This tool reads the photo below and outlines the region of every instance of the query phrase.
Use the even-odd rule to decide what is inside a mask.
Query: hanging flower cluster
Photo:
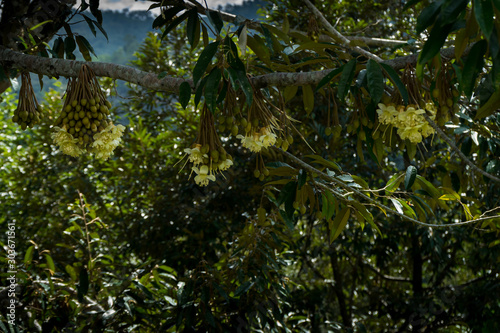
[[[273,105],[258,89],[254,90],[252,102],[249,106],[243,99],[238,99],[233,89],[229,85],[224,106],[217,115],[219,131],[229,130],[232,136],[240,140],[241,146],[253,153],[257,153],[254,176],[262,180],[269,175],[269,171],[266,167],[261,154],[264,150],[273,146],[280,147],[286,151],[293,142],[293,138],[290,134],[291,121],[285,112]],[[183,149],[192,165],[191,170],[196,173],[195,182],[201,186],[206,186],[211,181],[215,181],[216,174],[226,170],[233,165],[232,157],[223,149],[215,127],[214,117],[205,104],[201,111],[199,133],[195,143],[189,148]],[[242,116],[240,110],[244,110],[246,116]],[[275,110],[277,115],[273,114],[270,110]],[[240,101],[240,106],[235,102]]]
[[[71,156],[76,157],[87,152],[95,154],[97,158],[106,159],[111,155],[116,147],[120,144],[122,135],[125,129],[122,125],[115,126],[109,118],[110,112],[111,104],[106,98],[93,71],[85,63],[81,68],[77,80],[69,80],[63,109],[60,115],[56,120],[52,137],[54,141],[62,152]]]
[[[206,106],[201,110],[199,134],[195,144],[190,148],[183,149],[187,153],[188,161],[194,165],[190,168],[196,175],[194,179],[199,186],[207,186],[210,181],[216,181],[215,175],[230,168],[233,164],[232,158],[223,148],[215,128],[213,115]]]
[[[429,124],[423,116],[426,112],[426,110],[430,113],[429,117],[435,120],[436,108],[432,103],[427,103],[424,109],[414,105],[409,105],[406,107],[402,105],[398,106],[391,105],[387,105],[380,103],[377,110],[379,121],[382,124],[393,126],[397,128],[397,132],[401,139],[405,140],[406,139],[413,143],[420,143],[422,139],[434,133],[434,129]]]

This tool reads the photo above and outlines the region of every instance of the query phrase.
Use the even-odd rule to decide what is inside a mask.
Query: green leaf
[[[235,291],[234,296],[237,297],[238,297],[245,293],[253,286],[254,282],[248,281],[246,281],[238,287]]]
[[[473,45],[469,53],[465,62],[460,83],[461,87],[468,99],[470,99],[472,95],[478,75],[482,70],[483,65],[484,61],[484,56],[487,50],[487,40],[480,40]]]
[[[53,272],[55,272],[56,269],[55,266],[54,262],[50,255],[46,254],[45,255],[45,256],[47,263],[48,268]]]
[[[47,20],[42,22],[34,26],[29,28],[29,31],[32,31],[42,26],[47,23],[52,22],[54,21],[51,20]]]
[[[255,53],[258,58],[264,62],[267,66],[271,67],[272,65],[270,61],[270,55],[269,50],[260,36],[252,36],[248,35],[247,38],[247,46]]]
[[[210,73],[207,78],[207,80],[204,89],[205,102],[209,110],[213,113],[215,112],[217,96],[218,96],[218,88],[220,83],[221,77],[221,72],[219,68],[215,67]]]
[[[486,39],[490,39],[489,38],[493,30],[493,18],[494,14],[493,7],[491,1],[487,0],[474,0],[474,11],[475,17]]]
[[[76,37],[77,43],[79,42],[77,41],[81,41],[85,46],[93,55],[97,57],[97,56],[93,48],[88,41],[84,36],[79,35],[79,36]]]
[[[304,85],[306,86],[302,86],[303,98],[304,109],[308,115],[310,114],[314,107],[314,93],[312,88],[311,85]]]
[[[24,258],[24,264],[27,266],[31,264],[33,257],[34,247],[32,244],[26,251]]]
[[[306,183],[307,175],[307,171],[303,170],[305,169],[301,169],[299,170],[298,181],[298,189],[300,190],[305,183]]]
[[[402,173],[397,173],[399,174],[394,174],[389,180],[386,185],[385,189],[386,195],[390,195],[391,194],[399,188],[399,186],[403,179],[402,177]]]
[[[206,46],[200,55],[196,64],[193,70],[193,83],[195,87],[201,77],[202,77],[217,51],[220,41],[215,41]]]
[[[331,192],[329,191],[324,191],[322,194],[322,214],[327,221],[329,221],[335,212],[336,201]]]
[[[401,80],[397,72],[390,66],[386,64],[382,63],[380,63],[380,64],[386,73],[389,77],[392,83],[396,86],[399,91],[405,105],[409,104],[409,97],[408,92],[405,86]]]
[[[298,90],[298,86],[289,86],[285,87],[283,94],[284,101],[287,102],[294,98]]]
[[[196,108],[203,94],[204,88],[204,86],[207,80],[207,77],[204,77],[200,82],[195,92],[194,102],[195,108]]]
[[[493,3],[496,9],[500,11],[500,0],[493,0]]]
[[[356,61],[355,59],[351,59],[348,63],[344,65],[339,83],[337,94],[338,98],[342,101],[344,101],[346,95],[349,89],[351,83],[354,77],[356,65]]]
[[[65,266],[65,269],[66,271],[73,281],[77,281],[77,275],[75,270],[74,267],[68,264],[68,265]]]
[[[58,37],[54,42],[52,49],[53,52],[52,53],[54,57],[60,58],[64,58],[64,42],[62,37]]]
[[[382,71],[379,65],[375,60],[369,59],[367,65],[367,73],[368,89],[370,93],[372,100],[375,105],[380,101],[383,95],[385,86]]]
[[[96,21],[93,21],[94,25],[97,26],[97,27],[105,37],[108,41],[109,41],[109,40],[108,36],[106,32],[101,25],[102,24]]]
[[[161,39],[165,38],[169,32],[175,28],[176,27],[189,16],[190,12],[194,10],[195,11],[197,10],[194,8],[189,11],[184,12],[183,14],[178,17],[175,18],[165,29],[161,37]]]
[[[85,20],[89,27],[91,31],[94,36],[95,38],[96,36],[96,31],[95,27],[93,23],[93,20],[89,18],[89,17],[84,14],[80,13],[80,14]]]
[[[188,82],[182,82],[179,88],[179,101],[181,105],[185,110],[189,102],[191,95],[191,87]]]
[[[208,10],[208,17],[213,26],[216,28],[217,35],[221,33],[220,32],[222,29],[224,24],[221,15],[219,11]]]
[[[90,10],[92,14],[96,19],[99,24],[102,24],[103,20],[101,11],[98,9],[99,5],[99,0],[90,0],[89,4],[90,6]]]
[[[422,1],[424,0],[409,0],[409,2],[408,0],[403,8],[403,11],[405,11],[412,6],[417,4],[421,2]]]
[[[185,7],[181,6],[175,6],[163,12],[153,21],[152,28],[155,29],[159,28],[163,26],[173,19],[176,15],[176,14],[185,9]]]
[[[416,33],[419,34],[423,31],[429,26],[433,24],[439,12],[444,1],[440,0],[432,3],[421,12],[417,19],[416,29]]]
[[[73,53],[76,48],[76,43],[73,37],[69,37],[69,36],[64,39],[64,48],[67,60],[68,59],[75,59],[75,57],[73,54]]]
[[[485,104],[481,106],[478,110],[476,115],[475,120],[478,120],[486,117],[492,114],[497,110],[500,108],[500,89],[499,89],[493,93]]]
[[[240,87],[245,95],[246,99],[246,104],[251,105],[253,101],[253,88],[246,75],[245,71],[237,70],[230,68],[227,69],[227,70],[229,74],[233,88],[236,90]]]
[[[191,46],[191,49],[193,49],[198,45],[200,38],[200,23],[197,11],[195,10],[190,12],[186,28],[188,40]]]
[[[82,40],[82,36],[78,35],[76,37],[76,41],[80,52],[86,61],[90,61],[92,60],[89,50],[85,44]]]
[[[426,179],[419,175],[418,176],[417,174],[416,179],[420,184],[433,198],[437,199],[440,195],[439,191],[428,181]]]
[[[452,23],[440,28],[436,27],[435,26],[432,30],[428,39],[425,43],[419,55],[418,64],[423,65],[425,64],[435,56],[438,54],[452,28]]]
[[[350,207],[344,207],[336,216],[331,225],[330,236],[330,244],[338,237],[343,230],[346,225],[349,218],[350,217],[351,209]]]
[[[79,279],[79,283],[77,288],[78,292],[78,298],[81,303],[83,301],[83,297],[88,293],[89,282],[87,269],[83,266],[80,270]]]
[[[318,155],[307,155],[303,157],[305,157],[313,159],[315,162],[320,164],[326,167],[329,167],[337,171],[342,171],[341,167],[336,163],[337,162],[327,160],[324,158]]]
[[[329,72],[329,73],[322,78],[318,84],[315,89],[315,93],[317,91],[325,85],[329,83],[331,80],[342,72],[344,66],[342,66],[338,68]]]
[[[417,169],[415,166],[411,165],[407,168],[404,182],[405,188],[407,191],[410,190],[415,181],[417,173]]]

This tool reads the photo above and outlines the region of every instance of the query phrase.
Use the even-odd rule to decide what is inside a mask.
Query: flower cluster
[[[191,170],[196,173],[194,180],[200,186],[207,186],[210,180],[215,181],[215,174],[229,169],[233,164],[232,157],[228,154],[225,151],[222,147],[217,150],[209,151],[209,145],[203,146],[200,144],[196,144],[191,148],[185,148],[183,152],[187,153],[188,161],[193,163]]]
[[[94,142],[92,143],[91,150],[96,156],[97,158],[101,158],[105,160],[112,154],[114,150],[121,142],[121,137],[125,129],[124,125],[116,125],[110,124],[101,132],[94,135]]]
[[[59,147],[59,148],[63,153],[71,156],[76,157],[80,155],[86,151],[82,149],[78,145],[79,140],[75,138],[63,128],[58,127],[54,127],[54,132],[50,135],[54,141]]]
[[[398,135],[404,140],[407,139],[413,143],[420,143],[422,139],[434,133],[434,129],[429,124],[423,116],[426,112],[426,110],[429,111],[431,119],[435,119],[436,109],[432,103],[428,103],[425,105],[425,109],[417,108],[415,106],[409,105],[406,107],[401,105],[397,107],[393,105],[387,105],[380,103],[377,110],[379,121],[382,124],[396,126]]]
[[[277,137],[270,126],[266,127],[262,127],[258,132],[248,133],[244,136],[240,134],[235,137],[240,139],[243,147],[248,148],[252,152],[260,152],[262,148],[267,148],[275,144]]]

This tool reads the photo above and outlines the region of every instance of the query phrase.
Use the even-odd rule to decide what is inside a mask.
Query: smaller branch
[[[374,60],[378,62],[384,61],[379,57],[365,50],[358,46],[353,47],[350,45],[351,41],[347,38],[341,34],[330,24],[319,10],[308,0],[304,0],[305,3],[313,13],[316,17],[328,31],[338,38],[338,40],[342,42],[343,46],[347,48],[355,51],[366,57]]]
[[[483,170],[478,167],[466,156],[461,151],[443,131],[439,127],[425,112],[423,115],[429,124],[435,129],[438,134],[462,159],[462,160],[474,170],[500,184],[500,178],[492,175]]]
[[[280,152],[310,172],[317,174],[321,178],[329,182],[332,182],[349,191],[353,191],[359,196],[374,204],[379,207],[381,207],[395,215],[399,216],[406,220],[410,221],[422,226],[434,228],[453,227],[471,224],[490,219],[500,218],[500,215],[478,218],[473,220],[467,221],[463,221],[450,224],[431,224],[425,223],[407,216],[381,203],[374,199],[369,197],[365,194],[358,190],[346,184],[340,180],[330,176],[317,169],[306,163],[300,159],[289,153],[278,148],[274,147],[274,149]]]

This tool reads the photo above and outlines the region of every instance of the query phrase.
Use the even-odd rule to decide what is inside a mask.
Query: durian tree
[[[487,262],[498,260],[498,201],[499,167],[498,112],[499,27],[497,19],[500,7],[497,1],[452,1],[354,4],[314,3],[308,1],[271,1],[266,17],[258,22],[211,9],[191,1],[152,1],[151,9],[159,13],[152,25],[160,31],[154,40],[183,40],[193,60],[160,70],[173,54],[166,52],[151,65],[138,61],[135,67],[91,61],[93,50],[87,38],[73,34],[66,20],[79,14],[92,31],[105,33],[97,2],[84,3],[73,13],[63,2],[56,2],[62,16],[41,20],[35,15],[46,8],[29,2],[11,18],[11,3],[2,6],[2,45],[0,55],[4,81],[20,76],[22,85],[16,110],[9,116],[22,128],[45,125],[51,142],[70,162],[92,153],[98,166],[102,157],[118,169],[122,160],[145,156],[120,151],[121,136],[128,128],[115,123],[114,110],[96,77],[124,80],[132,84],[135,101],[124,103],[136,112],[129,134],[144,143],[151,140],[143,129],[155,134],[159,151],[164,144],[173,150],[167,158],[180,177],[204,194],[231,196],[231,185],[245,179],[252,209],[244,204],[247,221],[237,235],[231,258],[219,255],[220,262],[177,266],[175,273],[165,266],[151,265],[134,287],[147,295],[153,290],[166,297],[171,317],[161,318],[159,301],[147,309],[150,330],[160,327],[189,331],[190,326],[214,331],[255,328],[281,330],[292,328],[327,329],[330,318],[349,331],[361,320],[367,328],[389,330],[390,320],[366,320],[366,315],[355,311],[346,286],[355,274],[343,272],[341,254],[354,258],[377,279],[411,284],[412,299],[406,310],[435,300],[427,293],[432,281],[439,285],[451,272],[442,268],[425,249],[457,255],[449,243],[473,233],[490,249]],[[333,319],[327,315],[316,317],[307,303],[300,309],[286,304],[287,294],[304,292],[286,285],[286,252],[291,250],[313,279],[324,280],[324,257],[315,269],[310,248],[322,253],[333,271],[335,306]],[[412,278],[390,276],[363,259],[353,239],[378,242],[370,251],[390,271],[381,247],[398,247],[392,234],[409,236],[412,256]],[[384,304],[372,307],[392,317],[394,328],[421,331],[452,325],[465,313],[458,306],[447,312],[399,311]],[[89,247],[87,262],[65,270],[77,282],[78,301],[102,316],[97,325],[105,326],[118,310],[89,305],[83,281],[96,286],[97,263]],[[27,73],[70,79],[58,110],[41,108],[36,99]],[[174,129],[176,122],[193,136],[178,146],[179,137],[159,132],[155,123],[163,121]],[[80,195],[73,208],[79,210],[88,240],[90,221],[99,222]],[[162,114],[153,95],[168,95],[170,114]],[[130,296],[120,296],[122,313],[135,313],[124,305]],[[435,267],[437,273],[426,282],[424,268]],[[190,269],[185,285],[171,282]],[[364,307],[377,299],[378,293],[365,294]],[[499,270],[489,267],[482,278],[493,279]],[[61,26],[67,34],[48,42]],[[469,300],[467,289],[451,297]],[[77,46],[85,61],[74,60]],[[166,245],[149,234],[147,241]],[[298,284],[301,275],[288,272]],[[384,13],[379,24],[376,9]],[[170,285],[159,290],[153,283]],[[480,327],[469,317],[471,327]],[[335,20],[343,21],[336,29]]]

